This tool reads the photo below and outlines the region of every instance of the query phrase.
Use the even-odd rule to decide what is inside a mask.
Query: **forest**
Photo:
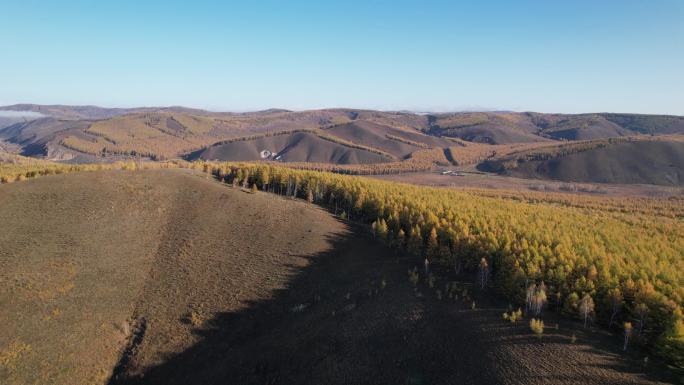
[[[489,285],[518,306],[530,305],[531,298],[543,291],[542,306],[593,322],[615,330],[635,325],[631,339],[679,366],[684,365],[684,234],[681,218],[651,204],[634,213],[610,200],[586,202],[592,198],[550,200],[529,198],[515,199],[504,194],[430,188],[329,173],[294,169],[264,164],[234,163],[194,163],[192,167],[201,169],[228,183],[305,199],[324,206],[343,218],[369,224],[378,238],[391,247],[400,248],[416,256],[417,263],[425,258],[457,272],[467,271],[482,275],[482,262],[485,261]],[[681,214],[681,200],[668,203],[680,207],[674,211]]]

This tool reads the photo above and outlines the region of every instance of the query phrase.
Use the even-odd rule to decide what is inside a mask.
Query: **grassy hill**
[[[220,184],[204,175],[183,170],[112,171],[53,176],[0,186],[0,221],[13,224],[0,233],[0,323],[0,382],[10,384],[40,383],[63,384],[97,383],[124,384],[250,383],[319,384],[427,382],[431,383],[607,383],[644,384],[671,379],[655,359],[644,369],[641,355],[620,353],[621,339],[597,328],[583,329],[581,323],[557,316],[550,305],[543,317],[548,327],[540,341],[530,333],[526,319],[516,325],[500,317],[509,304],[489,290],[477,290],[471,272],[455,275],[435,261],[430,275],[419,272],[415,285],[406,272],[424,261],[409,251],[388,248],[370,235],[368,227],[339,219],[303,201],[260,192],[251,194]],[[334,209],[336,200],[327,195],[348,189],[365,195],[340,195],[338,206],[363,223],[378,207],[372,202],[391,190],[404,197],[389,196],[382,202],[407,206],[405,221],[436,220],[423,212],[433,197],[442,193],[439,205],[460,205],[458,226],[478,226],[478,213],[488,220],[480,224],[496,231],[502,218],[515,228],[526,219],[537,217],[520,236],[526,240],[540,225],[549,230],[547,216],[559,219],[557,230],[574,239],[583,228],[570,226],[577,219],[606,224],[604,236],[614,240],[623,230],[627,248],[639,241],[639,231],[657,221],[658,259],[680,244],[664,242],[677,224],[669,218],[642,213],[639,220],[620,220],[625,214],[610,210],[599,216],[586,216],[584,209],[543,202],[522,202],[512,199],[398,185],[320,173],[296,172],[301,178],[298,196],[306,198],[306,185],[327,187],[314,193],[313,200]],[[250,167],[249,179],[264,189],[264,168]],[[278,177],[288,169],[272,168],[270,191],[288,180]],[[489,234],[470,233],[484,242]],[[668,283],[673,272],[660,274]],[[568,240],[556,251],[565,253]]]
[[[198,176],[179,171],[152,171],[141,173],[107,172],[56,176],[2,186],[0,190],[0,217],[5,226],[0,234],[0,266],[0,323],[0,383],[7,384],[47,383],[56,384],[104,384],[111,375],[123,349],[144,321],[147,326],[136,360],[141,367],[158,362],[166,352],[182,351],[199,339],[194,332],[199,326],[186,321],[193,312],[205,322],[219,312],[238,311],[249,301],[267,297],[271,290],[281,289],[293,270],[306,264],[305,256],[326,250],[326,236],[341,231],[340,225],[329,216],[303,203],[235,192]],[[226,216],[227,212],[243,214]]]
[[[571,182],[586,182],[636,184],[650,184],[680,186],[684,185],[684,141],[681,136],[671,136],[648,140],[644,138],[628,140],[595,140],[514,152],[497,159],[485,162],[481,165],[482,169],[525,178],[550,179]]]
[[[306,162],[340,164],[371,164],[409,158],[413,154],[425,149],[446,147],[455,144],[449,140],[426,135],[418,131],[409,131],[367,121],[355,121],[351,123],[328,125],[320,130],[300,130],[258,135],[233,139],[218,143],[193,153],[187,159],[221,160],[225,161],[260,160],[260,151],[267,150],[278,155],[278,160],[288,162]]]
[[[511,113],[498,113],[476,112],[472,113],[442,114],[436,115],[432,118],[429,133],[437,135],[461,138],[466,141],[493,144],[501,144],[525,142],[536,142],[549,140],[537,134],[541,129],[523,114]]]
[[[351,123],[337,125],[325,128],[327,133],[355,143],[362,143],[371,147],[380,149],[400,158],[406,157],[412,153],[422,148],[443,148],[454,144],[449,140],[428,135],[416,130],[409,130],[398,128],[392,126],[369,121],[358,120]]]
[[[386,162],[396,160],[392,156],[376,149],[362,147],[335,137],[312,130],[308,131],[288,132],[265,136],[265,135],[217,143],[205,149],[195,152],[189,156],[187,160],[194,160],[198,159],[231,161],[260,160],[262,151],[266,150],[278,155],[271,156],[271,158],[277,157],[279,161],[290,162],[306,162],[340,164],[370,164]]]
[[[548,140],[584,140],[645,134],[663,134],[684,133],[684,117],[656,115],[618,114],[557,114],[494,112],[442,114],[435,115],[431,122],[430,133],[456,137],[470,141],[494,144],[502,144],[520,142],[532,142]]]

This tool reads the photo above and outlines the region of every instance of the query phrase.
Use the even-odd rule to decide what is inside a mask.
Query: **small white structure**
[[[270,158],[272,154],[271,151],[267,150],[262,150],[260,153],[260,155],[261,159],[265,159]]]

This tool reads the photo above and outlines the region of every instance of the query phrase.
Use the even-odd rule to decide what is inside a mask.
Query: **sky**
[[[684,115],[684,0],[467,1],[322,1],[125,1],[4,1],[0,2],[0,105],[19,103],[96,105],[114,107],[181,105],[218,111],[246,111],[270,108],[305,109],[340,107],[422,111],[506,110],[571,113],[588,112],[624,112]]]

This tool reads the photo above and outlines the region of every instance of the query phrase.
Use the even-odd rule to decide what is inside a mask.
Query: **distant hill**
[[[356,148],[324,138],[310,132],[296,132],[281,135],[263,136],[254,139],[233,141],[223,143],[219,143],[193,153],[189,156],[188,160],[202,159],[207,160],[236,161],[250,161],[263,159],[262,152],[268,151],[264,156],[286,162],[306,162],[344,164],[369,164],[387,162],[395,159],[379,153],[360,148]]]
[[[355,143],[363,143],[364,145],[380,149],[400,158],[406,157],[415,151],[421,148],[448,147],[454,143],[444,138],[427,135],[420,131],[416,130],[407,130],[393,127],[388,125],[376,123],[371,121],[357,120],[351,123],[342,124],[324,129],[327,133]]]
[[[515,153],[495,160],[483,163],[480,168],[490,171],[495,171],[505,175],[527,178],[548,179],[570,182],[584,182],[634,184],[649,184],[679,186],[684,186],[684,137],[677,136],[648,140],[600,140],[556,147],[548,147]]]
[[[492,144],[500,144],[545,141],[550,139],[540,135],[541,129],[530,120],[525,114],[511,113],[498,113],[477,112],[473,113],[460,113],[435,115],[430,117],[429,133],[434,135],[456,137],[467,141]]]
[[[106,108],[95,106],[78,106],[54,105],[17,104],[13,105],[0,107],[0,111],[27,111],[39,113],[47,116],[62,120],[91,120],[106,119],[134,113],[153,112],[174,112],[198,114],[209,114],[208,111],[177,106],[167,107],[151,107],[129,108]]]
[[[604,113],[594,114],[578,114],[574,115],[558,114],[495,112],[442,114],[432,116],[429,129],[431,134],[457,137],[469,141],[493,144],[501,144],[550,140],[581,140],[649,134],[655,135],[679,133],[684,133],[684,117],[659,115],[613,114]]]
[[[522,150],[552,146],[569,142],[652,135],[684,134],[684,117],[675,116],[602,113],[577,115],[504,112],[471,112],[422,114],[339,108],[303,111],[276,109],[242,113],[216,112],[180,107],[105,108],[93,106],[77,106],[18,104],[0,108],[0,137],[0,147],[17,149],[18,154],[70,162],[104,162],[128,158],[168,159],[173,158],[235,160],[258,160],[264,150],[280,154],[279,160],[339,164],[371,164],[405,160],[414,157],[418,151],[432,149],[432,156],[442,152],[451,163],[461,165],[495,161]]]

